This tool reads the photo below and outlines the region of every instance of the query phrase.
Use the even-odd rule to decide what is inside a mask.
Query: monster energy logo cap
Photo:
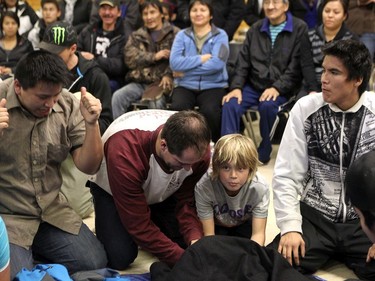
[[[72,45],[77,43],[77,36],[76,32],[73,27],[69,24],[64,22],[58,21],[48,27],[45,32],[43,38],[42,42],[37,46],[41,49],[47,50],[52,53],[59,54],[65,49],[71,47]]]

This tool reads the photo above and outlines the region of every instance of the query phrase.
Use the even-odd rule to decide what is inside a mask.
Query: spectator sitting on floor
[[[68,83],[64,85],[70,92],[75,93],[84,87],[97,98],[101,101],[102,109],[99,119],[100,133],[103,134],[112,121],[111,100],[111,92],[108,78],[95,61],[85,59],[77,50],[77,35],[73,27],[69,24],[58,21],[48,27],[42,41],[39,46],[40,48],[59,55],[63,60],[70,72],[68,79]],[[62,191],[75,211],[83,217],[89,215],[93,210],[92,197],[88,188],[85,187],[88,177],[75,166],[72,158],[68,156],[61,166],[61,171],[63,175],[63,180]]]
[[[143,94],[147,87],[153,84],[169,95],[173,85],[172,72],[169,66],[170,49],[178,29],[174,27],[167,21],[163,20],[162,6],[160,2],[151,2],[145,1],[140,8],[142,16],[144,22],[144,26],[132,33],[125,46],[124,55],[125,63],[128,68],[125,81],[126,85],[115,92],[112,98],[112,106],[114,119],[127,112],[132,103],[141,99]],[[161,108],[165,108],[165,102],[162,97],[156,107]]]
[[[110,81],[111,89],[112,93],[122,86],[126,71],[123,57],[124,51],[123,49],[126,42],[122,23],[120,5],[118,0],[101,0],[99,3],[99,8],[98,12],[100,17],[99,21],[86,27],[79,35],[77,45],[82,56],[89,60],[94,59],[101,68],[107,75]]]
[[[273,179],[274,205],[277,225],[280,229],[280,234],[274,240],[270,246],[279,251],[289,262],[305,273],[313,273],[322,267],[333,257],[338,258],[360,278],[366,280],[375,280],[375,261],[366,262],[367,253],[372,243],[361,229],[358,217],[349,201],[345,199],[345,181],[346,173],[352,163],[362,155],[375,149],[375,144],[373,135],[375,114],[375,94],[366,91],[372,66],[369,52],[365,45],[358,41],[349,39],[334,41],[326,44],[323,48],[322,92],[306,96],[297,101],[291,111],[276,158]]]
[[[228,76],[226,65],[229,55],[229,51],[228,38],[224,30],[218,28],[212,24],[212,18],[213,8],[208,0],[195,0],[190,2],[189,10],[192,26],[178,32],[173,43],[170,58],[170,66],[173,71],[175,88],[173,89],[170,108],[173,110],[179,110],[194,109],[195,105],[199,107],[199,112],[205,116],[210,127],[213,141],[215,142],[220,138],[221,116],[221,102],[228,86]]]
[[[42,0],[41,2],[42,18],[39,19],[35,24],[32,29],[28,32],[27,37],[29,41],[33,44],[34,49],[37,49],[39,44],[42,40],[47,26],[59,20],[59,18],[61,14],[60,7],[58,1],[59,0]]]
[[[94,174],[99,169],[103,154],[98,121],[101,110],[101,104],[99,100],[87,92],[85,88],[81,89],[81,103],[65,89],[69,73],[62,59],[56,55],[39,49],[22,57],[18,64],[13,78],[8,79],[0,84],[0,170],[0,214],[7,227],[10,243],[10,259],[11,281],[22,268],[33,269],[35,259],[43,263],[58,263],[66,266],[70,274],[83,270],[91,270],[105,267],[107,263],[106,255],[103,247],[96,237],[70,206],[61,190],[62,178],[59,167],[70,152],[75,164],[83,173]]]
[[[239,133],[241,116],[252,106],[257,106],[260,116],[260,133],[262,140],[258,148],[259,160],[265,164],[270,160],[272,148],[270,133],[277,115],[279,106],[288,101],[289,98],[298,92],[301,84],[300,53],[300,39],[307,31],[306,23],[299,19],[292,16],[288,11],[289,0],[263,0],[263,6],[266,18],[260,20],[254,24],[248,31],[237,61],[235,73],[230,85],[230,92],[223,98],[222,121],[221,134]]]
[[[81,52],[77,51],[77,34],[75,30],[70,24],[60,21],[58,21],[48,27],[42,41],[38,47],[60,56],[63,60],[71,73],[69,81],[65,86],[70,92],[74,93],[78,92],[81,87],[86,87],[87,91],[91,93],[101,101],[103,109],[99,118],[100,130],[102,135],[112,121],[111,102],[111,92],[108,78],[95,61],[88,60],[82,56]]]

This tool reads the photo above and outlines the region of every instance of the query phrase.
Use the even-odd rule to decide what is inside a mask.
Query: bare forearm
[[[256,234],[252,235],[251,240],[259,244],[260,246],[264,246],[265,240],[265,235],[261,233]]]
[[[83,144],[80,148],[75,151],[73,155],[74,161],[78,169],[87,174],[92,174],[96,173],[100,166],[100,164],[103,158],[103,148],[98,121],[94,124],[88,124],[86,121],[86,130],[85,139]]]

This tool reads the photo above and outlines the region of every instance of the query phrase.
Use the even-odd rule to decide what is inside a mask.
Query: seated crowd
[[[64,264],[70,273],[107,267],[123,271],[136,259],[139,247],[153,254],[169,267],[173,267],[187,250],[205,236],[222,235],[248,238],[265,248],[265,233],[271,186],[274,194],[277,225],[281,232],[267,248],[285,259],[287,267],[295,267],[302,274],[314,273],[331,257],[340,255],[341,260],[364,280],[375,280],[375,250],[359,223],[364,214],[352,205],[345,191],[345,176],[355,159],[374,149],[374,140],[370,137],[375,100],[368,86],[374,54],[375,28],[362,30],[353,23],[353,30],[345,23],[354,7],[351,0],[317,0],[310,10],[301,10],[296,1],[280,0],[245,1],[180,0],[175,1],[105,0],[41,0],[41,11],[34,11],[27,2],[6,0],[0,6],[0,141],[0,235],[8,229],[0,238],[10,247],[0,245],[0,276],[11,281],[22,268],[32,268],[35,262]],[[272,185],[256,170],[270,161],[272,149],[271,131],[280,107],[291,99],[296,99],[279,148]],[[251,139],[242,135],[241,116],[250,108],[258,111],[261,142],[257,148]],[[251,25],[239,50],[233,72],[227,68],[233,37],[243,19]],[[95,236],[81,221],[95,208]],[[367,1],[359,6],[365,10],[375,3]],[[155,110],[133,110],[136,106]]]

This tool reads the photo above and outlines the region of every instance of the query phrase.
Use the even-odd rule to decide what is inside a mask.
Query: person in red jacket
[[[102,138],[104,145],[106,163],[103,162],[99,172],[91,185],[91,191],[94,197],[96,234],[105,247],[110,267],[119,270],[123,270],[135,260],[139,247],[153,254],[162,261],[172,266],[178,261],[184,252],[185,248],[199,239],[203,236],[202,226],[197,216],[194,200],[194,189],[195,185],[208,168],[210,160],[210,130],[204,117],[196,111],[183,111],[177,112],[161,110],[141,110],[126,113],[115,120],[106,131]]]

